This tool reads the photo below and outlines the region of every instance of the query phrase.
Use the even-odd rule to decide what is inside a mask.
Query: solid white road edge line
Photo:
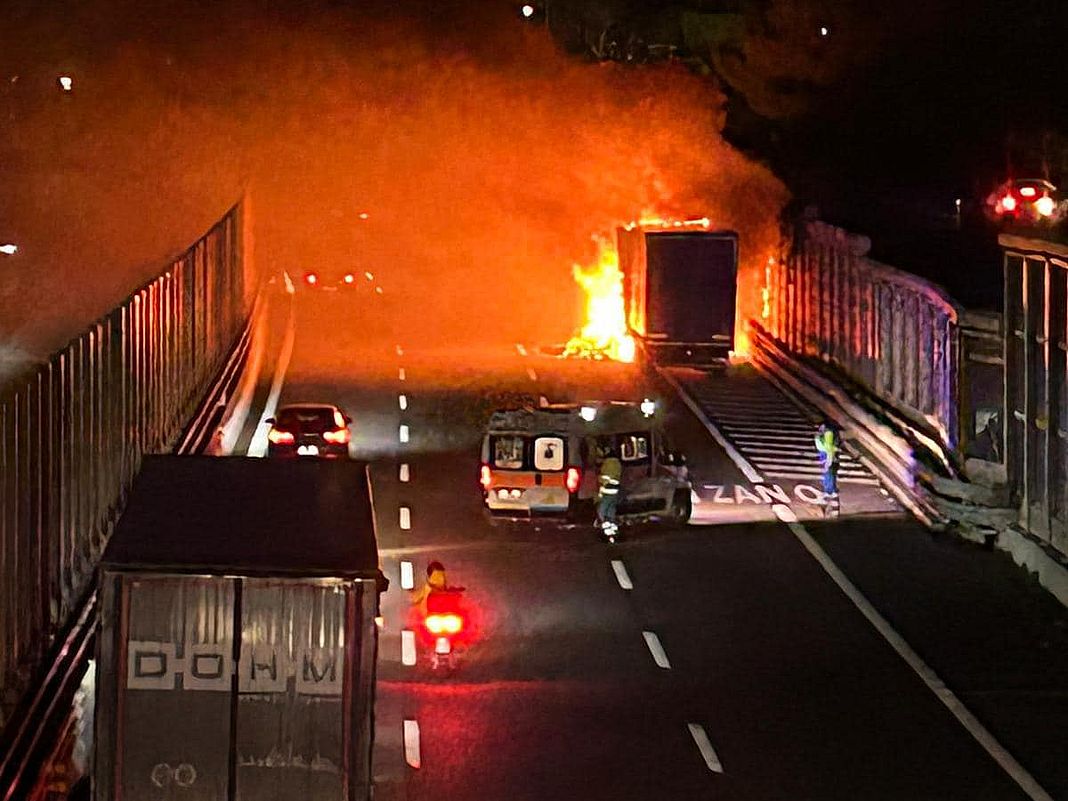
[[[724,770],[722,764],[703,726],[695,723],[688,723],[688,728],[704,760],[710,771],[723,774]]]
[[[409,590],[414,589],[414,575],[413,562],[403,559],[400,563],[400,582],[402,589]]]
[[[408,629],[401,630],[401,660],[403,665],[408,666],[414,666],[417,660],[416,653],[416,649],[415,636],[413,631]]]
[[[402,443],[408,443],[410,434],[409,426],[406,424],[401,424],[399,428],[399,441]]]
[[[643,631],[642,634],[657,666],[663,669],[670,669],[671,666],[665,651],[658,637],[654,632],[648,631]]]
[[[879,613],[811,536],[790,508],[781,504],[775,504],[771,508],[778,518],[786,524],[801,543],[855,606],[973,737],[1033,801],[1054,801],[1039,783],[995,738],[899,634]]]
[[[399,525],[402,530],[411,530],[411,511],[409,507],[405,506],[401,506],[399,510]]]
[[[405,411],[408,407],[408,402],[406,394],[400,394],[398,397],[398,401],[400,410]]]
[[[403,734],[405,754],[405,759],[408,765],[416,769],[421,768],[420,743],[420,735],[418,721],[406,719],[403,723]]]
[[[268,440],[269,426],[266,422],[269,418],[274,417],[294,348],[295,336],[295,315],[291,304],[283,345],[279,356],[268,397],[264,410],[248,450],[248,456],[261,457],[265,456],[268,448]]]
[[[407,483],[410,479],[410,469],[408,463],[402,463],[399,467],[399,481],[403,483]]]
[[[678,396],[709,432],[717,443],[722,447],[729,457],[751,483],[763,483],[763,479],[750,463],[741,455],[712,422],[683,388],[676,379],[660,367],[655,367],[657,373],[672,386]]]
[[[617,580],[622,589],[627,590],[633,589],[633,585],[624,564],[621,560],[611,560],[611,565]]]

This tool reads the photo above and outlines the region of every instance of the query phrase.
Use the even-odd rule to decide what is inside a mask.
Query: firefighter
[[[622,484],[623,469],[621,461],[613,454],[608,447],[602,448],[598,479],[599,488],[598,497],[598,523],[605,536],[609,539],[614,539],[618,531],[616,519]]]
[[[840,431],[833,422],[828,420],[821,425],[815,436],[815,445],[819,453],[822,469],[822,478],[824,497],[828,513],[832,516],[837,516],[839,509],[839,494],[837,476],[840,445]]]

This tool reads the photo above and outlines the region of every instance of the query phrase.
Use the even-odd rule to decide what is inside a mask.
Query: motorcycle
[[[433,670],[451,670],[458,666],[459,658],[458,649],[462,646],[468,621],[463,602],[464,588],[448,588],[444,590],[436,590],[426,597],[427,612],[423,624],[432,646],[430,665]]]

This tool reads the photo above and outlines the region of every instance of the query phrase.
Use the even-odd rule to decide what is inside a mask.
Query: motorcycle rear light
[[[461,616],[454,614],[433,614],[428,616],[425,621],[425,625],[428,631],[434,635],[452,635],[457,634],[463,629],[463,620]]]
[[[323,433],[323,437],[326,442],[334,444],[349,444],[351,437],[350,429],[344,428],[336,431],[327,431]]]
[[[293,433],[277,429],[271,429],[268,435],[268,438],[271,443],[278,445],[284,445],[293,444],[295,441],[295,437]]]
[[[567,472],[565,480],[566,487],[569,492],[573,494],[577,492],[581,483],[581,471],[575,467],[570,467]]]
[[[480,484],[484,490],[489,490],[492,484],[492,473],[488,464],[482,464],[480,470]]]
[[[346,284],[353,284],[355,280],[354,274],[349,273],[344,275],[344,279],[343,279]]]
[[[451,653],[451,643],[448,637],[437,637],[435,643],[435,653],[438,655],[447,655]]]
[[[317,274],[313,273],[309,273],[305,275],[305,279],[306,283],[310,285],[314,285],[318,282],[318,278]]]

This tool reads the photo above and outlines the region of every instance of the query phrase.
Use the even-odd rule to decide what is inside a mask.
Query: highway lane
[[[495,405],[524,396],[590,396],[631,380],[617,365],[565,364],[538,355],[536,343],[461,349],[404,341],[404,325],[378,319],[375,337],[364,337],[358,325],[336,325],[298,303],[297,336],[280,400],[337,400],[356,418],[354,454],[375,459],[373,479],[384,567],[395,583],[385,599],[380,661],[376,770],[379,799],[690,798],[766,799],[945,798],[1015,799],[1026,797],[863,618],[766,505],[711,505],[700,526],[639,530],[618,546],[605,546],[586,529],[552,526],[494,527],[483,517],[476,479],[479,424]],[[402,663],[402,635],[409,604],[399,584],[401,561],[410,561],[418,578],[431,557],[446,562],[452,582],[467,585],[471,604],[480,611],[481,638],[456,676],[440,676]],[[657,392],[668,401],[669,432],[691,457],[691,467],[700,485],[743,486],[748,482],[700,423],[657,382],[636,389]]]

